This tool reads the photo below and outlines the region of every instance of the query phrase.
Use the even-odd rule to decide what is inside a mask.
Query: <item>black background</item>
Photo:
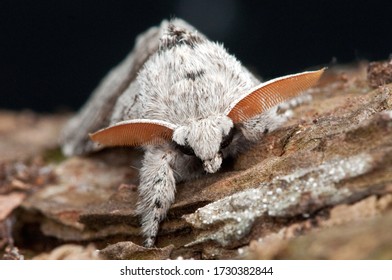
[[[180,17],[188,21],[213,40],[223,42],[226,48],[247,66],[257,71],[262,77],[269,78],[301,71],[311,66],[353,62],[363,59],[374,60],[387,59],[392,51],[392,4],[387,1],[370,1],[366,2],[350,1],[254,1],[214,0],[138,1],[124,0],[100,1],[96,0],[62,1],[0,0],[0,108],[19,109],[29,108],[36,111],[49,112],[80,107],[104,75],[114,66],[123,59],[132,48],[136,35],[165,18]]]

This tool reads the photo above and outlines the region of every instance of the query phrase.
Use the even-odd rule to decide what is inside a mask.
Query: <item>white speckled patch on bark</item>
[[[208,240],[214,240],[223,245],[227,245],[233,240],[238,240],[245,236],[250,230],[255,219],[263,215],[279,217],[290,216],[302,214],[306,217],[310,213],[304,212],[300,213],[297,211],[304,211],[307,206],[300,205],[301,200],[306,199],[310,201],[324,201],[319,207],[332,205],[344,200],[351,196],[352,192],[346,188],[340,188],[336,185],[344,179],[356,177],[371,170],[373,158],[367,154],[361,154],[347,158],[339,158],[311,168],[298,170],[295,172],[282,177],[276,177],[271,182],[263,183],[256,187],[245,191],[239,192],[198,209],[195,213],[185,216],[186,221],[195,227],[204,229],[218,223],[223,224],[223,227],[211,234],[210,232],[205,235],[201,234],[197,240],[187,245],[190,245]],[[306,198],[302,197],[306,193]]]

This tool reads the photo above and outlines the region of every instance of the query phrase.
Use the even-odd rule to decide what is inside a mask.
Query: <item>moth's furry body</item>
[[[141,142],[145,152],[140,172],[139,199],[137,211],[141,218],[142,228],[145,238],[145,245],[150,247],[154,245],[160,222],[164,219],[169,208],[174,201],[177,182],[194,178],[206,172],[211,173],[218,171],[223,160],[229,156],[235,156],[246,143],[257,141],[265,132],[274,130],[287,119],[288,114],[278,114],[276,105],[261,113],[250,117],[240,123],[230,116],[234,101],[247,94],[260,82],[219,44],[211,42],[188,25],[180,20],[176,20],[171,23],[163,22],[160,31],[160,38],[156,50],[142,66],[135,80],[132,81],[113,106],[110,123],[115,129],[135,125],[132,120],[136,122],[154,120],[154,125],[172,133],[168,141],[159,141],[163,136]],[[77,153],[76,145],[87,145],[88,140],[84,139],[75,140],[69,136],[70,126],[83,122],[83,118],[76,121],[71,122],[65,134],[64,151],[69,154]],[[98,131],[98,142],[115,145],[112,138],[104,142]],[[86,135],[93,127],[86,127]],[[105,126],[103,121],[100,128]]]

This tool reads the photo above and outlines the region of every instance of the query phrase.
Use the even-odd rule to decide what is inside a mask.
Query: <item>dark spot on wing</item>
[[[186,73],[186,78],[194,81],[195,81],[197,77],[198,78],[202,77],[205,73],[205,71],[203,70],[195,70],[197,71],[193,71]]]
[[[156,199],[154,203],[156,208],[160,209],[162,206],[160,200],[157,199],[157,201]]]
[[[162,182],[164,180],[161,178],[157,178],[154,182],[155,186],[156,185]]]

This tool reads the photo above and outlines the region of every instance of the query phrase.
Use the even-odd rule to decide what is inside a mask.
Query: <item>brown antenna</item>
[[[322,69],[317,71],[309,71],[277,78],[261,84],[242,97],[235,101],[229,110],[228,116],[232,119],[234,123],[241,123],[259,114],[288,99],[295,97],[305,90],[315,85],[326,68]]]
[[[99,143],[105,146],[137,146],[162,143],[166,141],[171,141],[175,125],[163,121],[155,120],[135,119],[137,120],[132,120],[120,122],[91,134],[89,134],[91,140]]]

